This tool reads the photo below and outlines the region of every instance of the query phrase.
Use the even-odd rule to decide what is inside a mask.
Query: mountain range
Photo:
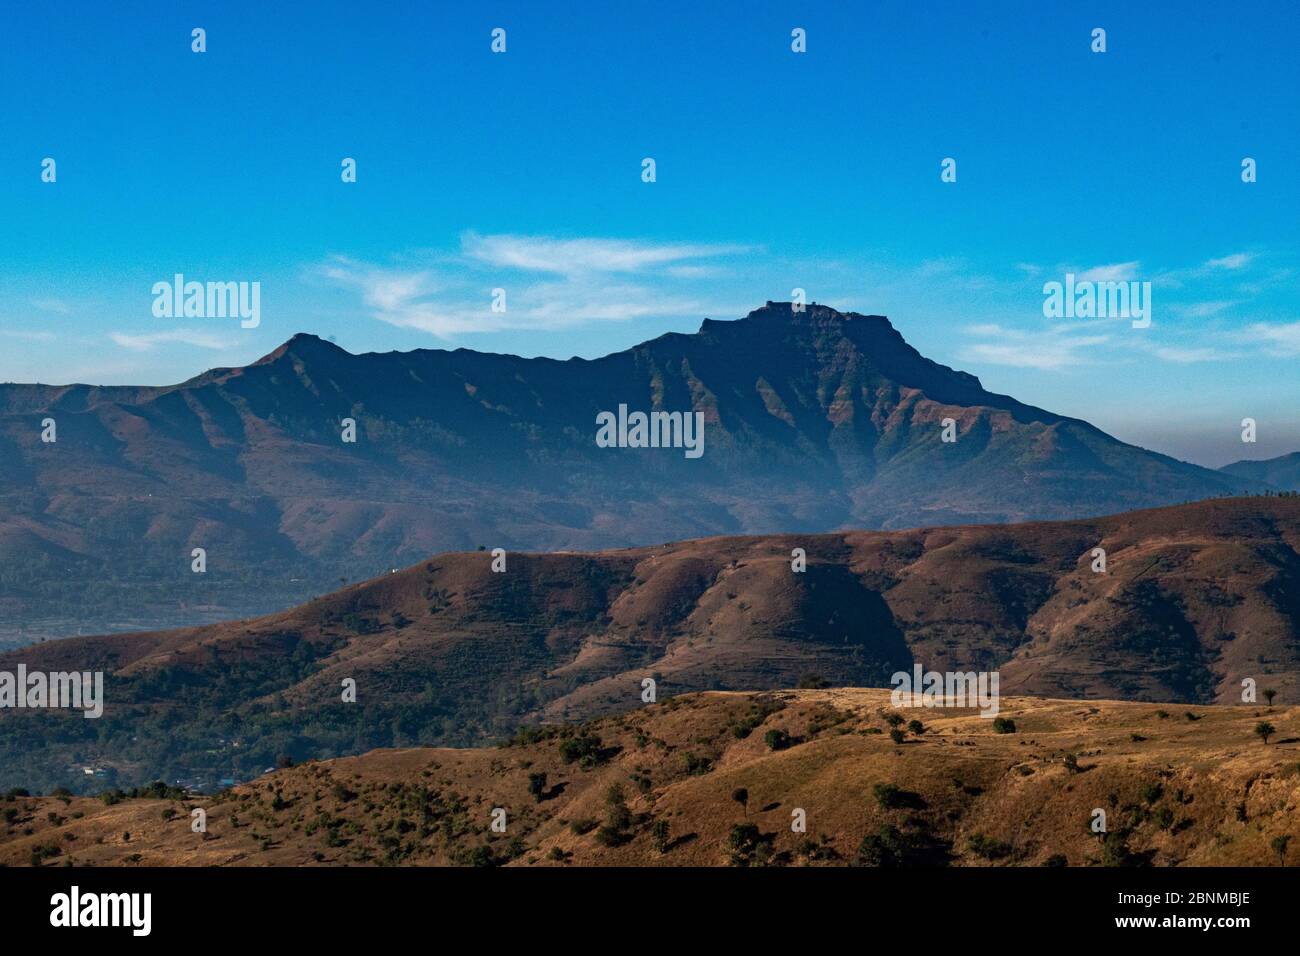
[[[1222,467],[1219,471],[1237,478],[1261,483],[1281,491],[1300,491],[1300,451],[1264,460],[1242,460]]]
[[[353,355],[315,336],[300,334],[248,367],[217,369],[166,387],[0,385],[0,629],[0,642],[21,643],[74,633],[151,628],[267,612],[442,551],[481,547],[551,551],[627,547],[706,535],[794,533],[1084,517],[1265,489],[1267,476],[1242,468],[1219,473],[1123,443],[1084,423],[987,391],[975,377],[925,359],[885,318],[772,302],[737,321],[705,320],[696,334],[669,334],[597,360],[522,358],[456,349]],[[697,412],[704,421],[704,453],[694,459],[673,448],[600,447],[595,440],[598,414]],[[195,548],[205,549],[206,571],[193,572]],[[344,441],[348,419],[355,422],[355,442]]]

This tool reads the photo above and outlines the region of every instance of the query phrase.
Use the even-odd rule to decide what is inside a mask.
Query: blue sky
[[[598,356],[670,330],[695,331],[702,317],[733,318],[801,286],[813,301],[887,316],[928,357],[978,374],[988,388],[1091,421],[1122,438],[1209,465],[1300,450],[1300,65],[1300,9],[1293,3],[720,3],[423,3],[28,4],[8,10],[0,38],[0,381],[162,383],[257,358],[297,331],[315,331],[354,351],[460,346],[528,355]],[[1151,328],[1112,319],[1047,320],[1041,286],[1067,274],[1153,282]],[[253,330],[223,318],[155,318],[151,286],[180,272],[192,280],[261,282],[261,324]],[[1259,421],[1258,445],[1240,443],[1240,420]],[[357,183],[340,182],[342,158],[357,159]],[[957,182],[940,182],[940,160],[957,160]],[[1258,182],[1241,182],[1242,158],[1257,160]],[[191,52],[192,28],[207,30],[207,53]],[[1092,28],[1106,29],[1107,52],[1090,52]],[[494,27],[506,29],[506,54],[489,50]],[[807,53],[791,52],[793,28],[807,30]],[[492,288],[506,289],[506,313],[490,311]],[[44,157],[57,160],[57,182],[40,181]],[[657,182],[641,182],[642,158],[655,158]]]

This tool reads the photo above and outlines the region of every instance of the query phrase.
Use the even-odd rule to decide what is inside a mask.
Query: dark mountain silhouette
[[[695,335],[671,334],[596,360],[527,359],[462,350],[353,355],[314,336],[300,334],[247,368],[217,369],[168,388],[0,385],[0,619],[25,623],[62,614],[44,633],[67,633],[69,621],[104,629],[267,611],[448,548],[596,549],[715,534],[792,532],[1081,517],[1193,500],[1258,485],[1124,444],[1089,425],[986,391],[975,377],[929,361],[907,344],[886,318],[771,303],[736,322],[706,320]],[[705,421],[704,455],[691,460],[679,449],[596,447],[596,416],[624,404],[632,411],[700,411]],[[191,573],[191,550],[207,551],[207,573]],[[41,421],[57,422],[57,443],[41,442]],[[345,417],[357,422],[357,442],[340,440]],[[941,442],[942,421],[954,420],[958,441]]]
[[[171,631],[60,640],[0,654],[0,671],[105,671],[105,710],[97,721],[53,711],[0,710],[0,786],[104,788],[80,772],[85,764],[107,768],[124,784],[188,777],[204,782],[257,775],[284,753],[298,760],[391,746],[482,744],[514,732],[521,724],[579,719],[640,707],[644,678],[655,679],[659,698],[701,690],[764,690],[814,684],[884,687],[898,670],[1000,671],[1002,694],[1239,705],[1245,677],[1291,704],[1300,689],[1300,498],[1220,499],[1087,520],[896,531],[716,538],[588,554],[507,554],[505,572],[494,572],[488,552],[449,553],[268,617]],[[346,679],[356,681],[356,703],[342,702]],[[1095,547],[1106,550],[1106,571],[1093,571]],[[792,570],[795,548],[806,551],[806,571]]]
[[[1291,491],[1300,491],[1300,451],[1264,460],[1242,460],[1222,467],[1220,471],[1235,478],[1259,482],[1278,490]]]

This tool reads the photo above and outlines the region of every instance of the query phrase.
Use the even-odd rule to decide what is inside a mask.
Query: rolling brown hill
[[[248,779],[286,754],[298,760],[357,753],[383,746],[480,744],[510,734],[523,723],[583,719],[638,705],[645,677],[655,678],[660,697],[694,691],[776,689],[809,682],[841,686],[883,686],[899,670],[1000,671],[1002,693],[1082,698],[1237,704],[1246,677],[1288,702],[1300,695],[1300,498],[1219,499],[1090,520],[835,534],[716,538],[593,554],[507,554],[505,573],[493,573],[490,552],[444,554],[287,611],[258,619],[170,631],[60,640],[0,655],[0,669],[106,671],[107,704],[100,721],[48,712],[0,711],[0,786],[99,788],[81,769],[97,766],[123,784],[184,778],[209,786],[222,777]],[[349,677],[357,682],[357,703],[342,703],[340,686]],[[1106,573],[1091,570],[1097,546],[1107,551]],[[808,570],[793,572],[791,553],[805,550]]]
[[[528,358],[457,350],[353,355],[315,336],[300,334],[248,367],[211,370],[180,384],[154,388],[0,384],[0,642],[188,623],[278,609],[440,551],[500,546],[512,550],[605,549],[702,536],[1074,518],[1262,489],[1253,479],[1208,470],[1119,442],[1092,426],[986,390],[976,377],[925,359],[882,317],[772,302],[737,321],[706,320],[694,335],[670,334],[597,360]],[[699,412],[705,420],[704,455],[688,460],[681,450],[597,447],[596,416],[624,405],[634,411]],[[191,573],[191,551],[207,551],[207,573]],[[356,420],[357,442],[342,441],[342,421]],[[57,423],[57,442],[40,440],[46,418]],[[941,441],[942,421],[955,422],[957,441]]]
[[[206,798],[176,794],[107,799],[11,796],[1,804],[0,863],[9,865],[172,866],[430,865],[673,866],[780,865],[1261,866],[1295,863],[1300,787],[1300,709],[1245,706],[1165,709],[1146,704],[1003,698],[1001,731],[971,711],[893,708],[887,691],[847,689],[689,695],[592,722],[528,734],[499,748],[388,750],[271,772],[250,783]],[[896,742],[888,735],[890,714],[922,721]],[[206,833],[192,832],[192,810],[206,812]],[[1097,809],[1105,812],[1105,835],[1090,830]],[[504,811],[505,833],[490,829],[496,809]],[[1267,744],[1254,731],[1265,720],[1274,727]],[[807,832],[791,826],[802,809]]]

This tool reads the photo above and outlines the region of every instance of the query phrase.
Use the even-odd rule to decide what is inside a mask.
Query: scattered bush
[[[767,731],[764,738],[765,743],[770,750],[775,751],[787,749],[793,745],[793,738],[786,731],[778,729],[772,729]]]
[[[929,839],[922,834],[908,834],[891,825],[883,825],[874,833],[864,837],[851,864],[855,866],[886,867],[941,865],[948,861],[948,853],[944,846]]]
[[[665,819],[660,819],[655,822],[651,830],[652,841],[656,851],[662,854],[668,851],[670,844],[670,823]]]
[[[918,793],[903,789],[891,783],[878,783],[873,786],[874,796],[881,807],[887,809],[924,809],[927,805],[923,798]]]
[[[565,763],[572,763],[580,761],[598,761],[602,742],[599,736],[585,732],[562,740],[558,751]]]
[[[535,772],[529,774],[529,792],[534,798],[536,802],[541,802],[542,797],[547,785],[548,775],[544,772]]]
[[[1270,845],[1274,852],[1278,855],[1279,861],[1279,865],[1285,865],[1287,850],[1289,842],[1291,838],[1289,835],[1280,835],[1272,839]]]
[[[773,853],[773,836],[762,834],[754,823],[735,824],[731,830],[728,841],[731,865],[745,867],[762,865],[770,861]]]
[[[1012,854],[1012,847],[1007,843],[990,838],[981,833],[976,833],[968,839],[968,846],[971,852],[984,859],[991,860],[1002,859]]]

